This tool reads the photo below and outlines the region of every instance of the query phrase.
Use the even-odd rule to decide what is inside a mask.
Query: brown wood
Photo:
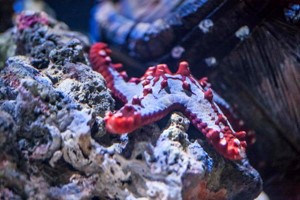
[[[213,87],[227,100],[233,105],[237,106],[237,110],[241,113],[242,117],[251,128],[255,129],[257,137],[255,145],[249,148],[249,155],[253,163],[260,171],[263,177],[266,181],[265,184],[268,191],[268,185],[274,194],[276,186],[279,182],[286,184],[293,182],[293,184],[299,185],[300,181],[299,174],[300,170],[300,65],[299,61],[300,31],[299,26],[290,24],[281,19],[270,17],[255,29],[249,38],[243,42],[233,51],[224,60],[216,71],[211,76]],[[290,170],[295,174],[291,177],[287,175]],[[280,193],[279,196],[273,198],[280,199]],[[289,190],[288,186],[283,191]],[[294,186],[291,190],[295,190]]]

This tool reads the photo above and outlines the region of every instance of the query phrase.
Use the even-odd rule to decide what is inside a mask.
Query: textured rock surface
[[[0,147],[1,151],[0,156],[0,194],[1,198],[27,199],[89,199],[96,197],[103,199],[239,199],[252,199],[257,196],[261,189],[262,183],[258,173],[244,160],[237,162],[230,161],[223,158],[199,135],[196,140],[189,139],[188,133],[189,121],[179,113],[172,114],[169,123],[162,132],[156,124],[146,126],[129,135],[118,136],[106,134],[103,124],[102,118],[105,112],[114,108],[114,101],[106,88],[104,80],[100,74],[91,70],[85,52],[88,43],[85,37],[80,34],[69,31],[66,26],[49,18],[47,23],[38,20],[25,29],[14,28],[11,33],[11,38],[16,45],[15,56],[9,57],[5,65],[0,67]],[[26,16],[40,17],[45,15],[26,12]]]

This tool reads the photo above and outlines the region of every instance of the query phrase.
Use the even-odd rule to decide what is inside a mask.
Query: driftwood
[[[291,199],[295,197],[293,192],[300,190],[300,145],[300,69],[299,56],[300,30],[298,26],[288,24],[284,21],[275,17],[270,17],[257,27],[249,38],[233,51],[229,55],[220,65],[217,71],[213,74],[211,79],[215,88],[233,105],[236,105],[243,118],[251,128],[254,128],[257,136],[255,145],[249,149],[249,155],[255,165],[265,179],[265,190],[270,192],[272,199],[288,198],[282,194],[291,194]],[[287,187],[278,187],[279,184],[283,184]]]

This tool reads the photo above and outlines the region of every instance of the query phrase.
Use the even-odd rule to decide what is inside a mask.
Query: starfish
[[[122,70],[122,64],[113,64],[110,57],[111,51],[105,43],[96,43],[91,47],[89,55],[91,64],[94,70],[102,74],[106,80],[108,88],[111,90],[115,97],[124,103],[123,107],[114,113],[110,112],[106,114],[105,119],[106,128],[109,132],[120,134],[131,132],[140,127],[152,123],[161,119],[171,111],[178,110],[182,112],[191,122],[206,138],[221,155],[231,160],[239,160],[245,157],[246,144],[244,131],[236,132],[233,130],[227,119],[217,105],[213,100],[213,92],[207,85],[207,78],[203,78],[199,80],[195,79],[191,74],[187,62],[180,62],[179,67],[176,73],[172,73],[166,64],[161,64],[148,68],[144,75],[140,78],[132,78],[128,80],[126,72]]]

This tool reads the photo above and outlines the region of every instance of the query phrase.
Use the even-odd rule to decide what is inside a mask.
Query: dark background
[[[45,0],[45,1],[55,12],[57,19],[64,22],[70,26],[70,29],[87,33],[89,32],[89,21],[91,13],[91,9],[95,3],[97,1],[91,0]]]

